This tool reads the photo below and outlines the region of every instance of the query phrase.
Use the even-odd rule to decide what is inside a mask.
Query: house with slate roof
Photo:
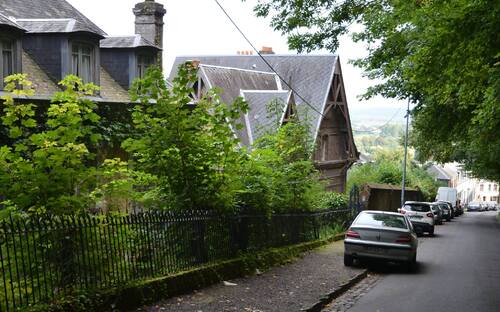
[[[135,35],[120,37],[109,36],[102,30],[65,0],[0,0],[0,82],[8,75],[16,73],[25,73],[32,82],[37,96],[26,100],[42,102],[49,100],[54,93],[60,90],[57,83],[70,73],[76,75],[86,82],[91,82],[101,87],[99,94],[93,99],[99,103],[109,104],[118,103],[129,103],[128,89],[135,78],[143,76],[147,67],[153,64],[161,64],[161,52],[163,41],[163,17],[166,12],[162,4],[149,0],[139,3],[132,9],[135,16]],[[0,83],[0,95],[4,84]]]
[[[235,55],[207,56],[177,56],[170,74],[170,80],[176,76],[179,65],[190,62],[198,67],[198,81],[194,87],[194,98],[199,97],[213,87],[222,89],[221,97],[224,102],[232,103],[239,95],[248,102],[250,110],[240,121],[244,128],[235,131],[242,144],[250,148],[255,141],[268,127],[277,127],[286,122],[288,117],[296,111],[305,108],[311,128],[311,137],[314,141],[316,148],[313,159],[323,178],[327,183],[329,190],[343,192],[346,186],[346,174],[351,165],[358,160],[359,154],[354,143],[339,57],[335,55],[277,55],[268,50],[263,56],[276,72],[272,70],[260,56],[247,53]],[[274,100],[282,104],[283,109],[275,116],[269,116],[266,105]]]

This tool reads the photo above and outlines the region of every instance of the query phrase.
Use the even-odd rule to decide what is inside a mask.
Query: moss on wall
[[[75,294],[64,297],[49,305],[39,305],[25,309],[24,311],[37,312],[41,311],[54,312],[72,311],[76,312],[85,311],[124,311],[133,309],[141,305],[154,302],[163,299],[187,293],[222,281],[250,275],[258,269],[262,271],[275,266],[291,262],[305,252],[327,244],[331,242],[343,239],[343,234],[339,234],[329,238],[280,248],[274,248],[264,251],[250,254],[246,254],[234,259],[219,262],[169,276],[146,280],[126,285],[127,286],[101,291]]]

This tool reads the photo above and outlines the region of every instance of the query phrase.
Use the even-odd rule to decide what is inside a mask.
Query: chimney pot
[[[272,47],[269,47],[263,46],[261,50],[258,52],[261,54],[275,54],[275,52],[274,52]]]
[[[199,66],[201,62],[199,61],[201,60],[190,60],[186,62],[190,64],[191,64],[192,67],[197,69]]]
[[[135,33],[140,35],[158,47],[163,49],[163,29],[164,23],[163,18],[166,13],[166,11],[163,5],[152,0],[146,0],[136,4],[133,10],[135,17]],[[160,66],[161,64],[161,54],[159,53]]]

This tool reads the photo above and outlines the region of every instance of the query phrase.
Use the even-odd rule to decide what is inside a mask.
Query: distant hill
[[[369,157],[373,155],[376,150],[381,148],[386,149],[394,149],[400,146],[402,141],[404,128],[403,124],[393,123],[378,125],[375,123],[368,125],[365,121],[362,125],[353,121],[353,130],[355,142],[359,152]]]

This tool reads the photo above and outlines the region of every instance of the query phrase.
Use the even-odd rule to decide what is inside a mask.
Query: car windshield
[[[360,217],[356,220],[355,225],[364,225],[371,226],[388,227],[404,229],[408,228],[403,216],[393,215],[389,214],[371,213],[364,213],[359,216]]]
[[[445,209],[448,210],[449,209],[448,205],[444,204],[445,205],[440,205],[441,209]]]
[[[413,211],[422,212],[429,212],[430,210],[430,206],[427,204],[421,204],[413,203],[411,204],[406,204],[404,205],[404,209]]]

